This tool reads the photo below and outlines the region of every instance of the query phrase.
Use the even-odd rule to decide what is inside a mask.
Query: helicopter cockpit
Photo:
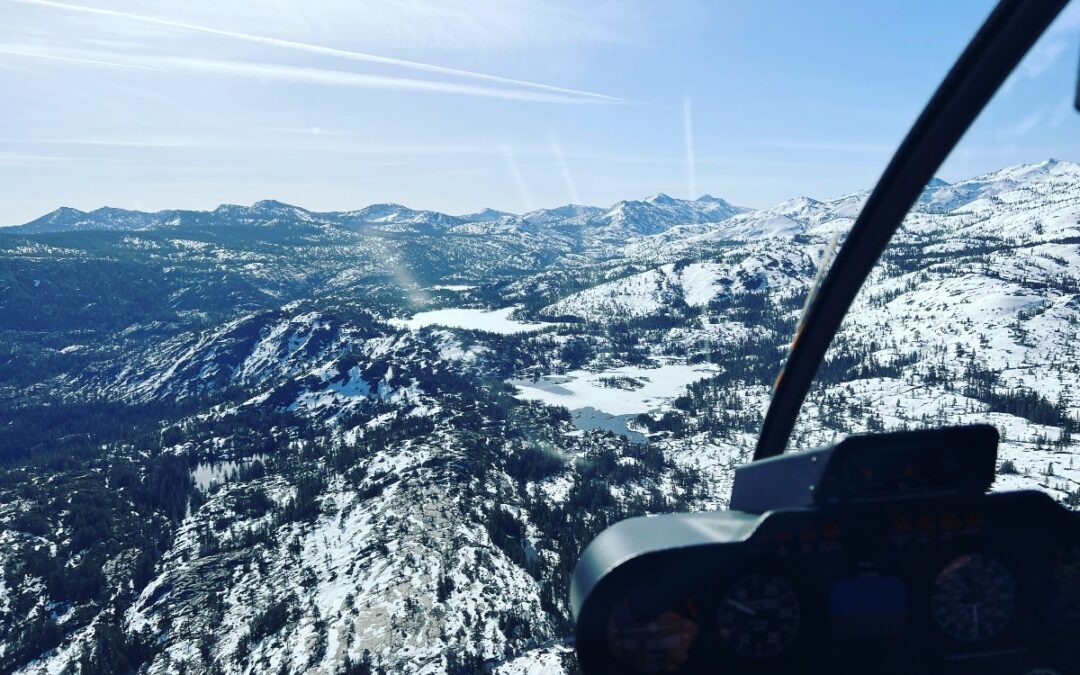
[[[921,191],[1006,78],[1067,3],[1002,0],[935,93],[887,167],[807,307],[774,392],[752,461],[736,470],[729,510],[635,518],[618,523],[596,537],[580,558],[571,585],[571,602],[576,620],[576,648],[584,673],[968,673],[1063,674],[1080,672],[1080,516],[1039,491],[988,492],[994,483],[999,437],[992,425],[972,425],[852,436],[824,448],[783,454],[814,375],[858,290]]]

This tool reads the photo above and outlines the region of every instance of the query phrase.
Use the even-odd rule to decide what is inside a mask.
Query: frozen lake
[[[475,285],[457,284],[440,284],[429,287],[429,290],[443,290],[459,292],[462,291],[470,290],[477,287]]]
[[[495,310],[464,308],[450,308],[421,312],[408,319],[390,319],[389,323],[394,326],[414,330],[433,325],[455,328],[480,330],[501,334],[511,334],[542,330],[556,324],[546,323],[528,323],[509,318],[517,307],[509,307]]]
[[[573,410],[571,414],[574,425],[580,429],[588,431],[596,429],[609,431],[627,437],[632,443],[643,443],[648,440],[644,434],[629,429],[628,423],[635,415],[612,415],[589,407]]]
[[[512,380],[511,383],[520,389],[518,397],[566,407],[572,410],[590,408],[613,415],[635,415],[657,409],[667,402],[682,394],[687,385],[715,374],[718,369],[709,365],[668,364],[654,368],[627,366],[596,372],[577,370],[562,375],[544,376],[535,382],[531,380]]]
[[[561,375],[544,376],[536,380],[510,380],[518,389],[518,398],[541,401],[546,404],[563,406],[572,411],[574,424],[583,430],[604,429],[626,436],[636,442],[645,441],[644,436],[627,428],[626,423],[635,415],[656,410],[683,393],[687,385],[715,374],[718,369],[709,365],[669,364],[654,368],[628,366],[596,372],[577,370]]]

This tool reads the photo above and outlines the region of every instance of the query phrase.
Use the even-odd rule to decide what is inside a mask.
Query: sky
[[[220,204],[275,199],[317,210],[343,210],[385,201],[460,214],[488,207],[517,212],[575,202],[601,206],[662,192],[687,199],[709,193],[748,207],[765,207],[799,195],[828,199],[871,187],[920,110],[994,4],[987,0],[759,1],[627,0],[192,0],[0,0],[0,226],[23,223],[57,208],[210,209]],[[940,172],[950,181],[1049,157],[1080,161],[1080,115],[1070,108],[1080,61],[1080,0],[1074,0],[993,101]]]

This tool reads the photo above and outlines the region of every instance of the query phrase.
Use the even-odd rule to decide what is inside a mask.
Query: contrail
[[[14,2],[70,11],[107,16],[208,34],[267,45],[359,61],[406,68],[445,75],[468,78],[589,98],[614,103],[629,103],[625,99],[593,92],[572,89],[431,64],[324,46],[203,26],[177,21],[121,11],[72,4],[50,0],[8,0]]]
[[[504,99],[588,105],[603,104],[599,100],[541,91],[488,86],[479,84],[410,77],[379,75],[347,71],[266,63],[174,57],[138,57],[128,64],[97,59],[99,52],[68,51],[61,53],[37,51],[33,52],[11,51],[21,55],[55,59],[79,63],[133,68],[162,72],[194,72],[280,80],[327,86],[371,88],[459,94]],[[0,55],[8,49],[0,44]]]
[[[161,72],[161,69],[141,65],[127,64],[109,61],[67,56],[14,49],[4,47],[0,47],[0,54],[4,54],[25,57],[70,62],[126,69]]]
[[[576,96],[518,89],[511,89],[473,84],[407,77],[376,75],[318,68],[262,63],[164,57],[147,57],[142,62],[156,64],[169,68],[200,72],[213,72],[231,75],[266,78],[331,86],[408,90],[469,95],[505,99],[580,104],[596,104],[600,101]]]

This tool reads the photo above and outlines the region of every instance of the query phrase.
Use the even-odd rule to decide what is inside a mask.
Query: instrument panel
[[[760,514],[732,512],[668,515],[624,521],[599,536],[595,555],[586,554],[575,576],[572,595],[577,617],[577,649],[585,673],[993,673],[1063,675],[1080,672],[1080,524],[1077,517],[1040,492],[1019,492],[870,502],[836,507],[783,509]]]

